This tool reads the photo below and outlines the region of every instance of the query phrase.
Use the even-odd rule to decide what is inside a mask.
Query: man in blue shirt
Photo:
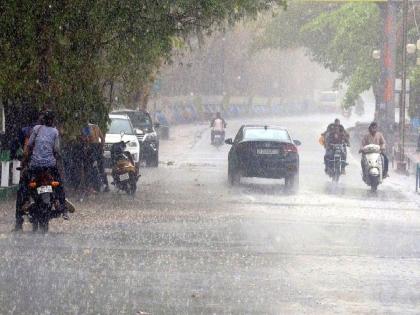
[[[60,173],[58,169],[57,160],[60,160],[60,150],[59,131],[53,126],[55,114],[51,111],[44,111],[43,116],[43,125],[36,125],[33,129],[27,146],[25,152],[29,166],[29,176],[36,173],[41,170],[47,168],[51,175],[62,184]],[[59,201],[64,220],[68,220],[68,210],[65,201],[65,193],[62,185],[60,185],[54,189]]]

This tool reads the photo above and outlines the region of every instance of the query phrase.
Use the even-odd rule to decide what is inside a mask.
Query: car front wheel
[[[230,185],[236,185],[240,183],[240,177],[241,179],[240,171],[236,168],[229,166],[228,171],[228,180]]]

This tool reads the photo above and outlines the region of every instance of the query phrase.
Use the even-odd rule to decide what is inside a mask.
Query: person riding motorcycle
[[[227,125],[225,121],[221,116],[220,112],[218,112],[217,111],[216,116],[211,122],[211,129],[212,127],[211,134],[211,144],[215,143],[214,142],[214,134],[220,132],[224,139],[225,133],[225,129]]]
[[[350,146],[349,139],[349,135],[341,124],[339,119],[335,119],[334,123],[328,125],[327,130],[322,134],[324,146],[326,151],[324,156],[325,172],[327,172],[327,161],[333,159],[333,155],[334,153],[331,146],[333,144],[345,144],[342,154],[342,158],[345,163],[344,164],[342,169],[342,173],[345,174],[345,170],[347,154],[346,146]]]
[[[29,195],[28,184],[33,175],[44,169],[48,169],[51,175],[56,180],[62,184],[61,177],[58,167],[58,164],[61,159],[60,152],[60,147],[59,132],[54,126],[55,113],[49,110],[45,110],[42,114],[43,115],[42,122],[34,127],[30,136],[27,146],[25,147],[24,158],[22,162],[22,167],[27,168],[27,172],[22,173],[24,185],[21,186],[24,188],[22,193],[27,197]],[[55,190],[60,206],[60,210],[64,219],[67,220],[69,219],[64,190],[63,185],[59,185]]]
[[[382,133],[378,131],[378,126],[376,122],[373,122],[369,125],[368,130],[369,132],[362,138],[361,147],[358,153],[362,153],[363,149],[366,145],[373,144],[379,145],[381,150],[381,155],[383,159],[384,164],[383,167],[383,178],[389,177],[388,172],[388,165],[389,163],[388,158],[385,153],[386,146],[386,142],[384,137]],[[362,164],[362,170],[363,168],[363,162]]]

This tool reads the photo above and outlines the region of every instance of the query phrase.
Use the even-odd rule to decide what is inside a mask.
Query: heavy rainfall
[[[270,0],[55,1],[4,0],[0,6],[0,314],[420,314],[420,197],[417,191],[420,185],[420,3],[416,1],[302,1]]]

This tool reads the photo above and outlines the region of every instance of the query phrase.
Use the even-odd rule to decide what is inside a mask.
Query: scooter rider
[[[385,155],[386,143],[386,142],[382,133],[378,131],[378,126],[376,122],[372,122],[369,126],[368,131],[369,129],[369,133],[364,136],[362,140],[361,147],[359,151],[361,153],[364,146],[371,144],[375,144],[380,146],[381,151],[381,155],[383,158],[384,165],[383,172],[383,176],[384,178],[388,177],[388,164],[389,164],[387,156]],[[362,170],[363,168],[363,162],[362,164]]]
[[[217,111],[216,116],[211,122],[211,129],[212,127],[211,136],[211,144],[215,143],[214,142],[214,137],[215,133],[220,132],[223,136],[224,138],[225,134],[225,129],[227,125],[225,121],[221,116],[220,112],[218,112]]]
[[[60,173],[58,169],[58,163],[61,159],[60,154],[60,149],[59,132],[54,126],[54,112],[47,110],[42,113],[43,117],[42,124],[36,125],[33,129],[24,153],[24,157],[23,166],[28,165],[28,170],[25,174],[24,182],[26,182],[24,194],[28,195],[27,183],[29,182],[31,175],[35,173],[40,169],[48,168],[54,178],[62,184]],[[55,190],[58,198],[63,216],[65,220],[69,219],[67,206],[65,200],[65,194],[63,185],[59,185]]]

